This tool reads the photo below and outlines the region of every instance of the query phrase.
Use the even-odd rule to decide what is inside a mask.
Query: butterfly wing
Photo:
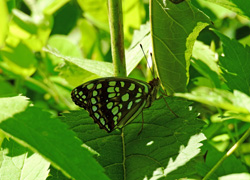
[[[138,81],[133,79],[127,78],[110,77],[108,78],[101,78],[90,81],[83,84],[77,87],[71,92],[72,98],[76,105],[82,107],[89,112],[89,114],[99,126],[101,129],[105,129],[107,132],[111,132],[117,127],[121,128],[122,127],[131,121],[142,111],[146,104],[149,95],[150,89],[150,85],[141,81]]]

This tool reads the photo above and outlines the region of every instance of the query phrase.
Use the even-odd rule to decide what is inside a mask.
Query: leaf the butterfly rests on
[[[155,99],[160,86],[159,78],[154,79],[148,83],[138,80],[130,78],[112,77],[108,77],[106,78],[101,78],[89,81],[73,89],[71,95],[73,100],[75,104],[83,108],[89,112],[89,114],[99,126],[102,129],[104,129],[108,132],[112,132],[116,128],[121,128],[133,120],[137,116],[141,113],[144,108],[150,107],[152,103]]]

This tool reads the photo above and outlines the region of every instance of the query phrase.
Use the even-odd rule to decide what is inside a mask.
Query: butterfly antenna
[[[152,73],[153,76],[155,76],[155,72],[154,72],[155,70],[154,68],[152,68],[152,70],[153,72]],[[152,53],[150,52],[151,61],[153,62],[153,56],[152,56]],[[153,66],[152,67],[153,67]]]
[[[150,71],[154,77],[154,75],[153,72],[150,66],[149,62],[147,58],[144,50],[142,44],[140,44],[141,49],[144,55],[145,60],[146,58],[148,69],[149,67]],[[152,59],[152,55],[151,56],[151,61]],[[153,53],[149,53],[151,54]]]

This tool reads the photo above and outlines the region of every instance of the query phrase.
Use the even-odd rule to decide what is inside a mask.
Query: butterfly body
[[[99,126],[102,129],[104,129],[108,132],[112,132],[116,128],[121,128],[130,122],[134,119],[141,113],[143,109],[151,106],[152,102],[156,99],[156,95],[159,89],[160,85],[158,78],[154,79],[148,83],[138,80],[130,78],[114,77],[108,77],[106,78],[101,78],[89,81],[79,86],[72,90],[71,96],[75,104],[83,108],[89,112],[89,114]]]

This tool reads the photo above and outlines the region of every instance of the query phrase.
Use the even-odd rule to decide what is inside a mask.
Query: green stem
[[[123,180],[126,180],[126,154],[125,149],[126,151],[125,147],[125,143],[124,132],[124,128],[122,128],[121,131],[121,136],[123,151],[122,150],[123,156],[123,161],[122,165],[123,165],[124,176]]]
[[[111,38],[111,44],[112,56],[114,68],[114,75],[117,76],[121,76],[125,77],[126,75],[125,52],[124,54],[124,40],[123,25],[122,6],[122,0],[110,0],[108,1],[109,15],[109,23]]]
[[[230,150],[220,159],[217,163],[206,175],[203,179],[204,180],[205,180],[209,179],[212,174],[217,170],[224,160],[232,154],[240,145],[241,144],[243,143],[250,134],[250,127],[244,134],[238,141],[239,142],[236,142]]]

